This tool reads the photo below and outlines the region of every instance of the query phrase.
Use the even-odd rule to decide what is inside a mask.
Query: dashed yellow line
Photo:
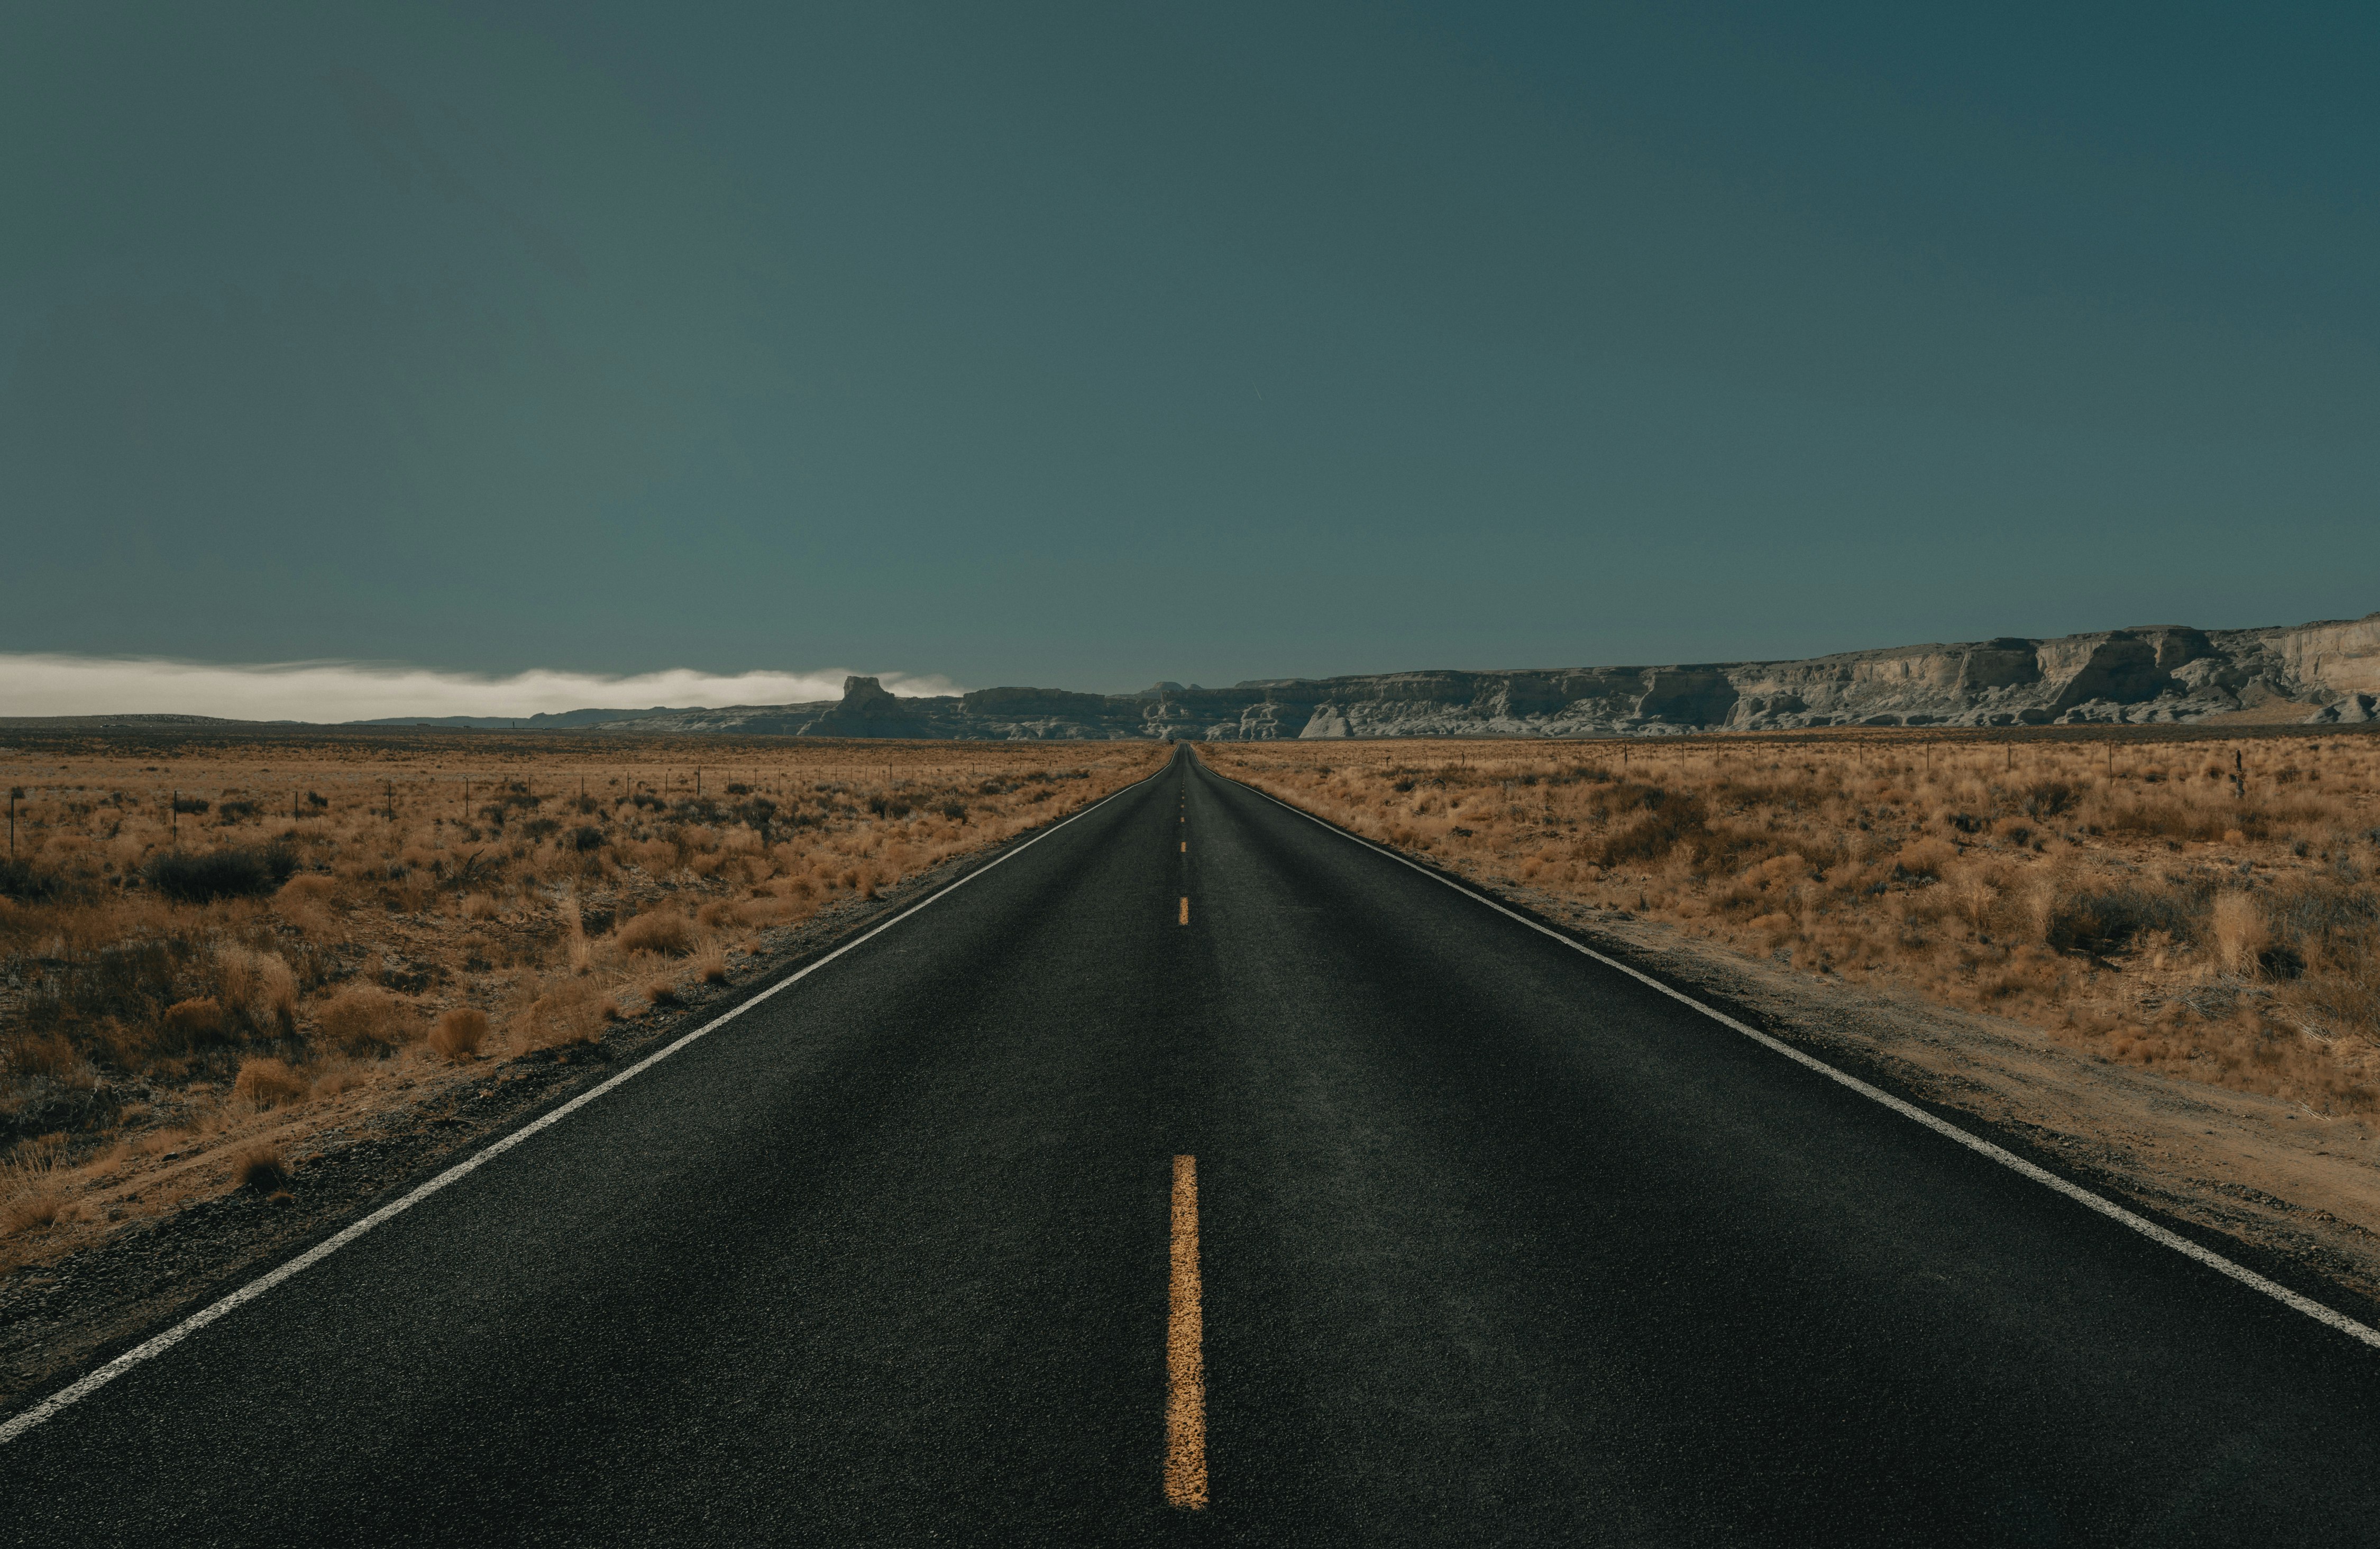
[[[1185,926],[1189,923],[1189,902],[1186,896],[1183,896],[1180,901],[1179,925]]]
[[[1199,1262],[1197,1197],[1195,1156],[1174,1156],[1171,1212],[1172,1240],[1167,1340],[1168,1386],[1164,1488],[1168,1504],[1180,1509],[1203,1509],[1209,1500],[1205,1446],[1205,1394],[1203,1366],[1203,1326]]]

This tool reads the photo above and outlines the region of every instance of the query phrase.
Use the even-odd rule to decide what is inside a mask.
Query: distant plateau
[[[1855,651],[1797,660],[1482,671],[1430,670],[1318,679],[1259,679],[1215,689],[1164,682],[1132,695],[1009,686],[941,696],[896,696],[871,677],[850,677],[839,700],[702,708],[585,709],[517,718],[393,718],[357,725],[866,738],[1240,740],[1438,736],[1581,737],[1803,729],[1834,726],[1978,728],[2051,725],[2188,723],[2217,719],[2353,724],[2380,719],[2380,611],[2358,620],[2227,631],[2157,624],[2047,638],[2015,637]],[[94,716],[17,720],[7,724],[86,727],[242,724],[188,716]]]

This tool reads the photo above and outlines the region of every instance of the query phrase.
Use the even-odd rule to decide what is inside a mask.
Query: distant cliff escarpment
[[[1306,737],[1642,735],[1720,730],[1786,730],[1844,725],[1974,727],[2188,722],[2252,709],[2265,718],[2357,722],[2380,719],[2380,612],[2354,621],[2222,632],[2164,624],[2044,639],[2016,637],[1853,652],[1801,660],[1509,671],[1430,671],[1321,679],[1255,680],[1220,690],[1162,683],[1136,695],[1099,695],[1038,688],[996,688],[951,696],[897,697],[870,677],[849,678],[842,699],[810,704],[660,711],[604,719],[604,730],[856,737],[1254,740]]]

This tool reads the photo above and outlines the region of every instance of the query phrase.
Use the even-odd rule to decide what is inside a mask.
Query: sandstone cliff
[[[994,688],[960,696],[906,698],[886,693],[875,678],[849,678],[841,701],[680,711],[607,721],[607,729],[879,737],[1245,740],[1297,737],[1658,734],[1703,730],[1782,730],[1830,725],[1985,726],[2192,721],[2241,709],[2303,706],[2308,720],[2362,722],[2380,715],[2380,612],[2356,621],[2222,632],[2163,624],[2046,639],[2019,637],[1854,652],[1802,660],[1490,672],[1430,671],[1323,679],[1254,680],[1222,690],[1162,683],[1138,695],[1096,695],[1041,688]]]

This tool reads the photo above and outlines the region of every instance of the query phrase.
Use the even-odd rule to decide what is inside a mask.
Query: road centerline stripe
[[[1203,1367],[1203,1317],[1199,1259],[1197,1195],[1195,1156],[1180,1155],[1173,1158],[1171,1212],[1171,1246],[1167,1348],[1168,1379],[1164,1488],[1168,1504],[1180,1509],[1203,1509],[1209,1500],[1205,1438],[1205,1389]]]
[[[1189,901],[1185,895],[1180,899],[1179,924],[1186,926],[1189,922]]]

